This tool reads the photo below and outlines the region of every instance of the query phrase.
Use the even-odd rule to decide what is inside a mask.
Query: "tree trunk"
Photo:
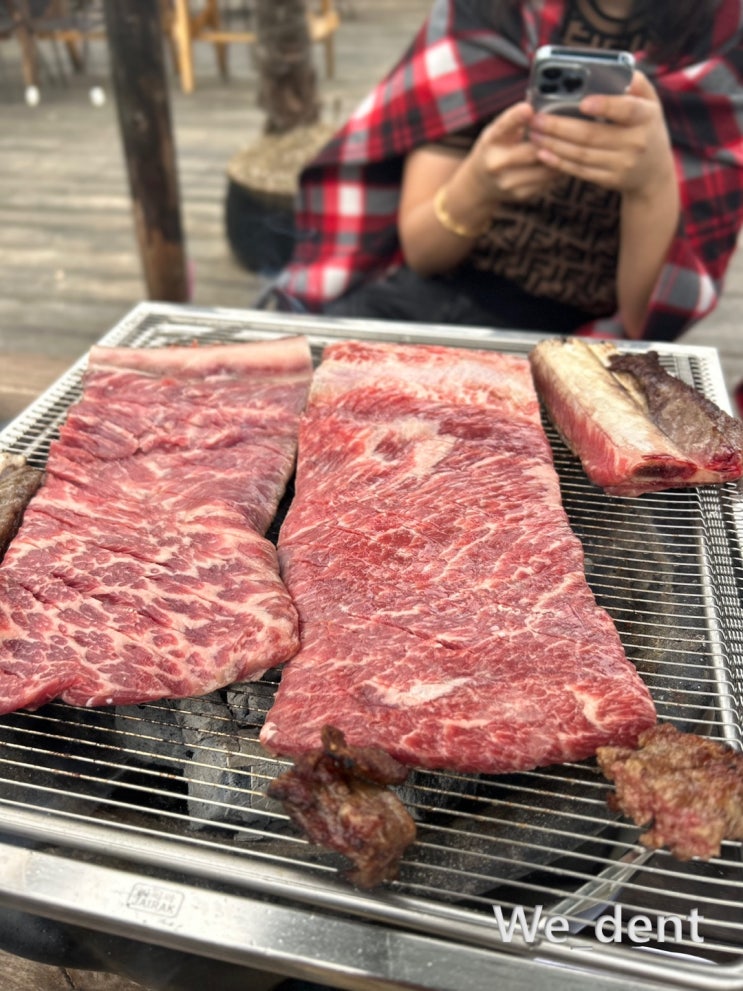
[[[255,50],[259,79],[258,105],[266,112],[265,134],[283,134],[296,127],[316,123],[319,114],[316,73],[314,68],[312,46],[308,28],[306,0],[258,0],[256,7],[256,27],[257,41]]]

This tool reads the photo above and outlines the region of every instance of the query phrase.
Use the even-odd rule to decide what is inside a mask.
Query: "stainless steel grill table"
[[[740,843],[725,843],[719,859],[684,863],[638,844],[639,830],[608,810],[607,784],[591,761],[496,777],[413,772],[404,799],[418,821],[419,840],[406,854],[398,881],[374,892],[357,891],[339,876],[340,858],[309,845],[265,796],[266,785],[288,762],[272,759],[257,745],[256,736],[275,689],[275,676],[247,689],[225,690],[219,697],[87,711],[56,703],[0,719],[0,904],[97,932],[121,936],[275,974],[299,977],[343,988],[619,988],[743,989],[743,863]],[[584,545],[588,578],[599,602],[611,613],[627,652],[652,691],[660,719],[740,747],[743,736],[743,633],[741,535],[743,496],[739,484],[658,493],[630,501],[609,497],[594,488],[546,421],[570,523]],[[187,342],[252,340],[305,332],[318,359],[326,342],[344,338],[436,343],[526,355],[538,338],[530,334],[336,320],[273,313],[141,304],[100,341],[105,344],[139,348]],[[0,433],[0,446],[43,468],[50,441],[81,390],[84,358]],[[724,407],[728,405],[718,360],[713,348],[655,344],[665,366]]]

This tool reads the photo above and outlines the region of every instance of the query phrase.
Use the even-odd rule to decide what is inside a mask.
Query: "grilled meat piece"
[[[726,413],[691,386],[665,371],[656,352],[611,355],[608,366],[612,372],[629,374],[641,391],[651,420],[696,463],[707,465],[710,469],[725,473],[741,464],[741,451],[743,447],[743,422]]]
[[[529,355],[535,385],[555,426],[571,450],[579,458],[590,480],[610,494],[629,497],[666,489],[721,483],[739,478],[743,472],[743,425],[682,381],[663,370],[656,353],[620,354],[610,342],[590,343],[576,339],[551,339],[540,342]]]
[[[605,776],[615,784],[616,791],[609,796],[609,807],[631,818],[637,825],[648,828],[640,837],[641,842],[652,848],[668,847],[673,855],[682,860],[696,857],[705,860],[719,855],[722,840],[743,840],[743,755],[723,743],[680,731],[670,724],[661,724],[640,734],[637,749],[606,746],[597,749],[598,763]]]
[[[401,856],[416,837],[415,823],[397,796],[385,785],[402,784],[408,770],[379,748],[348,746],[340,730],[326,725],[322,732],[322,747],[300,756],[292,768],[269,784],[268,796],[282,802],[292,821],[307,834],[309,841],[346,855],[356,866],[346,876],[360,888],[370,888],[396,877]]]
[[[0,560],[18,529],[26,506],[40,485],[43,477],[43,472],[28,465],[23,456],[0,451]]]

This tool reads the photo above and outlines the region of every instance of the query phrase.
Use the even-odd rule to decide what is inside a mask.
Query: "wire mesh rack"
[[[608,808],[607,783],[592,760],[496,777],[413,771],[400,794],[418,825],[418,840],[407,852],[397,881],[374,893],[359,892],[342,880],[343,858],[308,844],[266,794],[266,786],[288,763],[264,752],[256,740],[280,675],[271,671],[261,682],[233,686],[202,698],[87,711],[56,703],[0,720],[0,826],[7,838],[2,900],[55,916],[172,942],[216,956],[244,959],[227,941],[221,920],[203,918],[196,933],[184,923],[183,899],[215,897],[258,900],[261,913],[291,911],[294,946],[286,972],[307,973],[311,953],[300,950],[302,925],[320,917],[335,941],[318,952],[341,986],[363,986],[364,979],[400,980],[388,958],[348,965],[349,928],[361,924],[365,938],[429,939],[433,961],[415,970],[416,987],[446,987],[444,958],[478,964],[516,986],[515,966],[532,968],[531,986],[579,986],[578,976],[609,977],[657,987],[743,988],[743,863],[740,844],[728,842],[710,862],[683,862],[639,844],[639,831]],[[584,546],[588,581],[653,695],[660,720],[740,747],[743,722],[743,634],[740,488],[736,484],[658,493],[631,500],[608,497],[588,482],[579,464],[545,420],[570,522]],[[327,341],[348,337],[444,343],[527,354],[534,341],[531,335],[397,326],[253,312],[211,311],[148,304],[138,307],[100,342],[135,347],[202,340],[235,341],[306,332],[318,359]],[[81,389],[84,358],[0,435],[0,446],[43,468],[50,441]],[[663,365],[723,406],[727,403],[716,353],[710,348],[659,345]],[[102,871],[96,905],[71,897],[89,871]],[[261,953],[278,952],[280,921],[264,935]],[[19,851],[38,858],[36,872],[13,866]]]

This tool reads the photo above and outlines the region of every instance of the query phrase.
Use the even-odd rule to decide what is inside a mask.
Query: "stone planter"
[[[301,171],[333,134],[334,128],[320,123],[309,126],[297,127],[283,135],[267,135],[235,154],[228,164],[225,204],[225,224],[228,241],[235,257],[241,265],[250,271],[270,276],[278,272],[290,258],[294,242],[293,210]]]

